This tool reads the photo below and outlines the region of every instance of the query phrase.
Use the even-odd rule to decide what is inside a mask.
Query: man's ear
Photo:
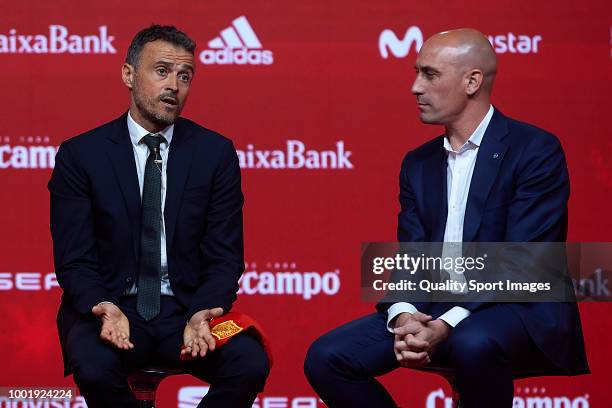
[[[122,79],[125,85],[130,89],[132,89],[134,80],[135,72],[135,70],[133,66],[127,63],[124,63],[122,67]]]
[[[483,80],[483,72],[477,69],[474,69],[467,73],[466,80],[466,92],[468,96],[472,96],[476,94],[480,88],[482,84]]]

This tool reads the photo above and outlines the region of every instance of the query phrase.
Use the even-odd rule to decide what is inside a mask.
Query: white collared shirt
[[[160,153],[162,160],[161,193],[162,197],[161,236],[161,293],[165,295],[173,295],[169,282],[167,260],[166,238],[165,229],[164,213],[167,183],[167,167],[169,151],[173,135],[174,125],[172,124],[156,134],[163,136],[167,142],[160,145]],[[149,148],[142,142],[142,138],[151,133],[134,121],[128,111],[127,120],[127,125],[134,153],[135,160],[139,184],[141,200],[143,190],[146,162],[150,152]],[[126,290],[125,294],[137,294],[137,279],[132,286]]]
[[[462,242],[465,212],[469,190],[479,148],[483,138],[494,112],[494,107],[490,106],[487,113],[465,144],[457,150],[453,149],[447,137],[444,138],[444,148],[447,153],[447,196],[448,210],[444,238],[444,242],[458,243]],[[461,321],[470,315],[470,311],[460,306],[455,306],[443,314],[439,318],[454,327]],[[418,310],[411,304],[406,302],[399,302],[392,305],[388,310],[387,328],[393,333],[392,321],[395,317],[404,312],[414,313]],[[458,256],[454,252],[461,249],[461,245],[443,245],[443,256]],[[463,275],[458,275],[450,271],[451,278],[460,281],[465,279]]]

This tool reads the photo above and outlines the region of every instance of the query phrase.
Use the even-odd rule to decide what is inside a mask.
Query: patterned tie
[[[159,144],[167,142],[162,136],[149,134],[143,137],[142,141],[146,144],[150,151],[146,162],[142,196],[140,261],[137,288],[137,311],[147,322],[159,314],[160,310],[161,282],[161,224],[162,220],[161,201],[161,184],[162,164]]]

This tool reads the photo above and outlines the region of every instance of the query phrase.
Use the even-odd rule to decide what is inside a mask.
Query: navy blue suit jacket
[[[569,178],[563,150],[558,140],[554,135],[530,125],[507,118],[496,109],[479,148],[468,196],[464,221],[463,242],[566,242],[568,212]],[[397,239],[401,242],[441,242],[444,238],[447,214],[447,156],[443,146],[443,135],[406,154],[403,161],[400,176],[400,195],[401,211],[398,217]],[[563,374],[580,374],[589,372],[585,352],[579,313],[576,303],[512,303],[512,307],[520,317],[535,344]],[[438,316],[453,306],[461,306],[474,313],[492,303],[464,302],[439,304],[422,302],[413,304],[420,311]],[[379,310],[385,310],[391,305],[383,301],[377,306]],[[503,325],[503,315],[499,322]]]
[[[56,158],[56,164],[48,186],[51,195],[50,216],[55,269],[63,294],[57,322],[63,350],[68,331],[78,319],[91,318],[91,308],[102,301],[116,301],[137,278],[139,261],[141,198],[133,149],[128,131],[127,113],[113,121],[62,143]],[[176,120],[167,166],[167,188],[164,212],[169,278],[171,287],[177,298],[188,310],[188,317],[202,309],[221,307],[227,312],[236,298],[239,278],[244,270],[242,209],[243,199],[238,159],[231,140],[180,117]]]

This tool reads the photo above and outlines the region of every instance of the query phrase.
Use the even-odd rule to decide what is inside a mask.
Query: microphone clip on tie
[[[160,171],[161,171],[160,165],[161,167],[162,163],[162,159],[160,155],[159,147],[154,147],[154,152],[155,156],[153,162],[154,160],[154,162]]]

